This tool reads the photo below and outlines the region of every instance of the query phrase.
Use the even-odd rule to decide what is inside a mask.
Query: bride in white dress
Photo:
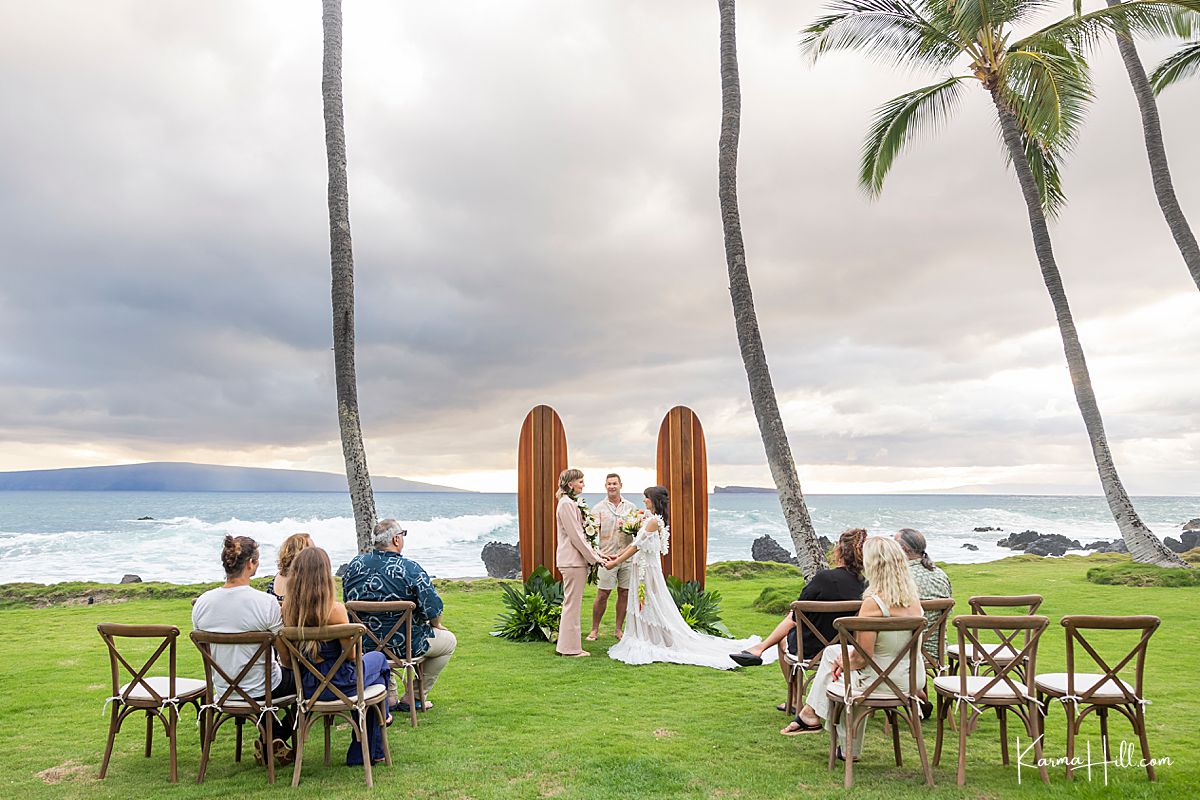
[[[756,644],[760,637],[736,641],[693,631],[682,617],[671,596],[662,572],[661,557],[667,553],[669,545],[669,507],[667,490],[660,485],[645,489],[645,505],[650,512],[631,545],[604,565],[610,568],[631,558],[635,559],[634,581],[630,593],[629,610],[623,637],[607,651],[611,658],[630,664],[665,662],[703,666],[721,669],[733,669],[739,666],[730,659],[729,653]],[[639,595],[645,596],[639,603]]]

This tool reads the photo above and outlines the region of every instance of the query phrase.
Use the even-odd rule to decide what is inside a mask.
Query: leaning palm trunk
[[[810,578],[826,565],[806,506],[767,365],[747,270],[737,197],[736,176],[740,120],[740,92],[735,33],[735,0],[718,0],[721,21],[720,46],[722,89],[722,119],[719,149],[719,193],[731,297],[740,349],[748,380],[751,399],[771,471],[787,526],[805,577]]]
[[[354,273],[349,214],[347,168],[341,71],[342,65],[342,17],[340,0],[323,0],[323,25],[324,43],[322,90],[328,170],[328,202],[331,246],[332,298],[335,373],[339,425],[349,490],[355,518],[357,543],[360,553],[370,549],[376,513],[361,431],[356,384],[354,306]]]
[[[993,89],[992,98],[997,110],[1003,138],[1013,163],[1027,208],[1036,253],[1044,281],[1054,308],[1078,405],[1083,418],[1106,499],[1123,539],[1135,561],[1165,566],[1188,566],[1185,562],[1172,552],[1142,523],[1123,486],[1112,458],[1084,356],[1055,259],[1037,184],[1024,149],[1018,122],[997,91]]]
[[[1115,37],[1136,98],[1142,121],[1144,139],[1151,171],[1154,189],[1160,208],[1194,282],[1200,289],[1200,248],[1176,197],[1162,137],[1160,120],[1154,93],[1133,40],[1127,33],[1120,33]],[[1110,7],[1120,5],[1121,0],[1106,0]]]

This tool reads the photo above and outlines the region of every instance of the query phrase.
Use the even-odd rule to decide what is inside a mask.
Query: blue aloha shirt
[[[403,600],[414,602],[417,607],[413,615],[412,631],[413,635],[412,656],[422,655],[428,650],[433,631],[430,621],[442,615],[444,606],[426,571],[417,563],[398,553],[378,550],[358,555],[350,561],[343,576],[343,597],[345,601],[362,601],[381,602]],[[382,638],[396,622],[397,615],[389,614],[362,615],[363,622],[375,636]],[[405,632],[402,626],[387,644],[395,651],[403,655],[405,647]]]

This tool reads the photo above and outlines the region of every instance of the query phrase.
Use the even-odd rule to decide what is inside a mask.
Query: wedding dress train
[[[658,520],[659,530],[648,531],[645,522],[632,544],[638,549],[633,557],[635,578],[630,590],[629,607],[623,637],[607,651],[610,657],[621,662],[637,665],[659,662],[666,662],[710,667],[724,670],[738,667],[728,655],[760,642],[760,638],[756,636],[741,640],[733,640],[696,632],[686,623],[672,599],[662,572],[661,555],[666,552],[670,534],[660,518],[651,517]],[[774,648],[764,655],[764,662],[774,657]],[[644,601],[639,604],[639,586],[644,594]]]

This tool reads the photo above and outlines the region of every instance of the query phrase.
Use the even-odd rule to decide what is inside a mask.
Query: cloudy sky
[[[713,483],[770,483],[736,344],[727,286],[716,187],[719,88],[716,3],[696,0],[408,3],[345,0],[345,71],[352,224],[356,259],[360,398],[371,471],[492,491],[515,488],[515,445],[522,417],[536,403],[555,405],[566,422],[572,464],[649,476],[658,422],[673,404],[691,405],[706,425]],[[321,28],[318,0],[0,2],[0,102],[7,111],[0,144],[0,470],[171,460],[340,471],[332,372],[324,150],[320,90]],[[803,485],[810,492],[969,490],[1098,493],[1097,480],[1014,179],[1007,171],[985,94],[972,88],[951,125],[903,155],[879,201],[868,201],[855,186],[858,150],[872,107],[937,75],[906,74],[845,54],[812,65],[797,52],[798,31],[821,10],[817,0],[743,2],[738,35],[744,96],[740,191],[744,233],[765,343]],[[1129,490],[1143,494],[1200,493],[1200,299],[1155,205],[1131,91],[1113,48],[1095,56],[1097,101],[1065,177],[1070,203],[1052,232],[1118,465]],[[1200,148],[1186,146],[1200,125],[1200,80],[1169,90],[1159,103],[1180,201],[1200,229]],[[1145,44],[1149,64],[1170,48]]]

